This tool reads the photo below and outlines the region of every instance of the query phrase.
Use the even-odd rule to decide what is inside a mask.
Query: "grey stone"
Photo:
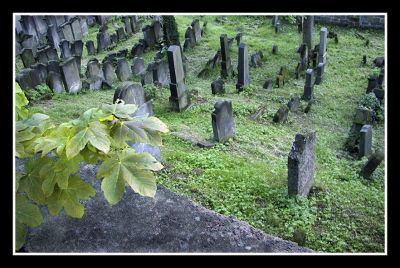
[[[159,146],[155,146],[150,144],[142,143],[138,143],[132,144],[131,142],[127,142],[136,152],[137,153],[148,153],[154,157],[158,162],[162,161],[161,150]]]
[[[217,94],[223,94],[225,93],[224,82],[222,79],[218,79],[211,83],[212,94],[214,95]]]
[[[315,170],[315,158],[316,138],[316,134],[314,130],[307,130],[302,133],[296,134],[295,141],[294,141],[290,152],[288,156],[288,195],[294,195],[307,196],[309,193],[313,183]]]
[[[82,87],[82,81],[81,83],[78,67],[76,63],[76,61],[74,57],[70,57],[70,58],[61,63],[60,66],[62,74],[65,90],[70,93],[75,93],[79,91]]]
[[[114,94],[113,103],[116,103],[117,100],[123,100],[125,104],[134,104],[138,107],[145,103],[145,96],[143,87],[140,84],[131,82],[124,82],[119,85]]]
[[[50,25],[48,25],[47,35],[49,40],[50,45],[58,50],[59,50],[59,46],[60,40],[57,30],[57,26],[52,24]]]
[[[80,40],[83,38],[82,30],[79,18],[76,17],[71,23],[71,28],[73,33],[74,39],[75,41]]]
[[[137,17],[139,16],[131,16],[132,31],[135,33],[139,32],[141,27],[141,24]]]
[[[134,116],[143,117],[154,116],[152,100],[149,100],[138,107],[137,110],[131,115]]]
[[[225,143],[229,138],[234,137],[235,133],[233,115],[232,106],[232,102],[227,100],[222,101],[217,101],[214,106],[214,109],[211,116],[212,118],[212,124],[214,140],[215,140],[221,143]]]
[[[83,51],[83,41],[81,40],[77,40],[72,43],[71,44],[71,51],[72,55],[82,57]]]
[[[82,36],[85,37],[89,34],[88,26],[86,17],[84,16],[80,16],[79,21],[80,19],[80,24],[81,28]]]
[[[192,21],[191,25],[194,33],[195,41],[197,43],[199,43],[201,39],[202,35],[201,37],[201,31],[200,24],[198,19],[196,19]]]
[[[97,53],[101,53],[101,52],[106,50],[110,44],[110,37],[106,30],[103,32],[99,32],[96,37],[97,39]]]
[[[367,94],[371,92],[376,88],[378,88],[378,79],[377,77],[373,75],[369,75],[368,78],[368,84],[366,92]]]
[[[253,67],[258,67],[262,66],[262,61],[263,55],[261,51],[257,51],[256,53],[251,54],[251,64],[249,64]]]
[[[60,67],[60,62],[58,61],[52,60],[47,63],[47,72],[53,71],[53,72],[61,74]]]
[[[141,82],[142,86],[149,84],[153,84],[153,72],[151,71],[146,70],[140,75],[141,77]]]
[[[383,84],[384,80],[385,73],[384,68],[385,67],[382,67],[380,73],[378,77],[378,86],[381,88]]]
[[[34,69],[30,68],[26,68],[22,70],[21,71],[21,72],[17,74],[16,79],[21,88],[21,89],[25,90],[27,89],[31,89],[42,83],[41,76],[39,70]]]
[[[359,152],[359,157],[368,156],[372,153],[372,126],[370,125],[363,125],[363,126],[360,131],[360,135]]]
[[[144,50],[145,48],[143,44],[141,43],[136,43],[132,48],[131,53],[131,55],[134,59],[134,57],[142,57],[143,55]]]
[[[118,60],[116,71],[117,76],[120,81],[125,81],[130,80],[132,76],[132,72],[126,59],[124,58],[122,58]]]
[[[118,41],[122,41],[122,40],[126,39],[126,35],[125,30],[123,27],[119,27],[116,32],[117,33]]]
[[[300,98],[298,96],[295,96],[291,97],[288,103],[288,107],[291,113],[292,112],[297,112],[300,106]]]
[[[184,48],[193,48],[196,44],[196,39],[195,32],[193,28],[194,27],[188,27],[185,33],[185,41]]]
[[[384,152],[382,151],[377,151],[369,157],[368,161],[366,163],[362,168],[359,174],[363,177],[367,179],[369,179],[372,175],[373,173],[379,165],[384,159]]]
[[[384,98],[385,93],[384,93],[385,91],[384,90],[379,88],[375,88],[373,91],[373,92],[375,95],[379,100],[383,100]]]
[[[155,45],[156,41],[156,39],[153,27],[149,26],[151,25],[146,25],[146,26],[142,28],[143,33],[145,42],[147,47],[153,47]]]
[[[220,37],[221,57],[222,58],[221,63],[221,77],[224,78],[231,77],[233,74],[233,69],[231,63],[228,45],[227,36],[226,34],[222,34]]]
[[[62,41],[61,39],[60,45],[61,53],[61,57],[62,59],[66,59],[72,56],[71,48],[70,46],[70,42],[67,40],[63,39]]]
[[[163,30],[160,21],[154,19],[151,25],[152,30],[153,28],[155,40],[157,42],[161,42],[163,39]]]
[[[102,67],[104,78],[109,84],[113,84],[117,79],[117,78],[112,62],[109,60],[105,60],[107,61],[103,61],[102,66]]]
[[[277,112],[275,114],[273,118],[273,122],[278,123],[282,123],[287,121],[289,110],[287,106],[285,105],[281,105]]]
[[[314,29],[314,16],[305,16],[303,23],[303,43],[307,44],[308,49],[311,49],[312,47],[312,37]]]
[[[322,63],[318,63],[317,68],[317,74],[315,80],[315,84],[319,85],[319,83],[320,85],[323,79],[324,68],[325,64],[321,62]]]
[[[186,86],[184,82],[184,73],[182,60],[180,47],[175,45],[171,45],[168,49],[167,53],[170,77],[170,89],[171,95],[169,99],[170,105],[172,110],[180,112],[186,109],[190,104],[190,99],[187,93]]]
[[[237,46],[241,45],[239,44],[242,43],[243,34],[242,33],[238,33],[235,38],[235,39],[237,42]]]
[[[273,83],[272,79],[268,79],[264,82],[263,87],[265,89],[272,89],[273,85]]]
[[[64,39],[70,42],[73,42],[74,40],[73,32],[70,23],[67,22],[59,26],[60,31],[58,32],[61,39]]]
[[[356,112],[353,121],[354,123],[364,125],[369,125],[373,124],[375,115],[375,112],[367,108],[363,107],[358,107],[356,110]]]
[[[311,100],[313,97],[313,87],[312,80],[313,70],[311,69],[307,69],[306,74],[306,79],[305,83],[304,90],[303,98],[306,100]]]
[[[378,67],[384,67],[384,61],[385,63],[384,58],[385,57],[376,57],[373,61],[374,64]]]
[[[249,75],[248,51],[247,47],[245,44],[241,43],[239,46],[238,59],[238,78],[236,86],[236,90],[237,88],[240,92],[242,89],[250,84]]]
[[[322,27],[320,31],[320,39],[318,57],[318,63],[322,63],[326,64],[326,56],[327,38],[327,32],[328,32],[327,28],[323,27]]]
[[[22,48],[20,56],[22,61],[25,68],[28,68],[36,62],[34,57],[32,49],[26,48]]]
[[[95,45],[94,47],[94,42],[92,40],[88,40],[85,45],[86,45],[87,51],[87,53],[89,56],[94,55],[96,54]]]
[[[199,138],[191,134],[180,132],[171,132],[171,136],[172,135],[181,139],[187,141],[196,146],[198,146],[202,148],[210,148],[216,145],[218,143],[214,141],[207,141]]]
[[[155,61],[153,67],[152,66],[153,74],[153,82],[157,85],[161,87],[161,86],[165,86],[169,84],[170,82],[169,76],[170,77],[169,71],[169,67],[167,62],[165,61],[157,60],[159,61]]]
[[[50,89],[52,89],[54,93],[60,93],[65,92],[64,86],[61,74],[56,72],[50,71],[47,76],[47,85],[48,85]]]
[[[131,36],[133,32],[132,29],[131,18],[129,16],[125,16],[122,18],[122,22],[123,22],[125,27],[126,35]]]

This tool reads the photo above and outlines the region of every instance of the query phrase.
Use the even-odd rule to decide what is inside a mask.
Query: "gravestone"
[[[315,84],[319,85],[322,82],[324,70],[324,63],[320,62],[322,63],[318,63],[317,68],[317,74],[315,80]]]
[[[47,34],[49,41],[50,45],[54,48],[58,50],[61,48],[59,47],[60,39],[57,30],[57,26],[53,24],[49,25],[48,26]]]
[[[272,89],[273,85],[273,83],[272,79],[268,79],[264,82],[263,87],[265,89]]]
[[[313,183],[315,170],[315,159],[316,137],[316,132],[312,130],[307,130],[302,133],[296,134],[291,150],[288,156],[288,195],[294,195],[307,196],[311,189]]]
[[[106,50],[110,44],[110,37],[107,31],[100,31],[102,32],[98,32],[96,37],[97,39],[97,53],[101,53],[101,52]]]
[[[273,122],[278,123],[282,123],[287,121],[288,117],[289,110],[287,106],[285,105],[281,105],[277,112],[275,114],[273,118]]]
[[[109,36],[110,38],[110,43],[108,47],[108,49],[110,49],[116,47],[117,44],[119,40],[118,39],[118,35],[115,31],[115,33],[113,33]]]
[[[379,88],[375,88],[373,91],[374,95],[375,93],[376,98],[378,98],[381,102],[384,98],[384,90]]]
[[[275,23],[275,33],[277,33],[281,31],[281,26],[279,21]]]
[[[117,63],[116,74],[119,80],[122,81],[126,81],[130,79],[131,79],[132,75],[131,69],[126,59],[124,58],[120,58]]]
[[[307,69],[306,74],[306,79],[304,88],[304,92],[303,97],[305,100],[309,100],[313,99],[313,87],[312,80],[313,70],[311,69]]]
[[[327,28],[323,27],[320,31],[320,39],[318,57],[318,63],[322,63],[326,64],[326,56],[327,38]]]
[[[243,42],[242,41],[243,36],[242,33],[238,33],[235,38],[237,42],[237,46],[241,45],[239,44]]]
[[[170,105],[173,111],[178,111],[178,112],[182,111],[187,108],[190,104],[190,100],[188,95],[184,81],[184,73],[182,60],[180,46],[173,45],[169,47],[167,52],[169,68],[170,78],[171,83],[170,84],[170,89],[171,95],[169,99]]]
[[[218,79],[211,83],[212,94],[214,95],[217,94],[223,94],[225,93],[224,82],[222,79]]]
[[[384,67],[384,57],[376,57],[373,61],[373,62],[376,66],[382,68],[380,67]]]
[[[185,51],[190,48],[193,48],[196,44],[196,39],[194,29],[192,27],[188,27],[185,33],[185,38],[184,47],[183,45],[184,51]]]
[[[83,41],[81,40],[77,40],[72,43],[71,44],[71,52],[73,56],[77,56],[82,57],[83,51]]]
[[[133,33],[136,33],[140,31],[141,25],[141,24],[137,17],[139,16],[134,15],[136,16],[131,16],[131,20],[132,28]]]
[[[143,44],[141,43],[136,43],[132,48],[131,53],[131,57],[142,57],[143,55],[144,50],[145,48]]]
[[[232,67],[230,58],[228,45],[227,40],[227,36],[226,34],[222,34],[220,37],[221,57],[222,58],[221,63],[221,77],[224,78],[231,77],[233,74],[233,69]]]
[[[222,100],[224,101],[219,101],[215,103],[213,112],[211,116],[212,118],[212,124],[214,140],[224,144],[227,140],[235,135],[233,115],[232,108],[232,102],[227,100]]]
[[[73,32],[71,26],[72,25],[68,22],[66,22],[59,26],[59,30],[58,33],[61,39],[64,39],[70,42],[73,42],[74,40]]]
[[[287,105],[288,105],[288,107],[291,113],[292,112],[297,112],[300,106],[300,98],[298,96],[294,96],[292,97],[291,97]]]
[[[96,54],[95,45],[94,47],[94,42],[91,40],[90,40],[86,42],[87,53],[89,56],[94,55]]]
[[[141,82],[142,86],[149,84],[153,84],[153,74],[152,70],[148,70],[146,69],[141,75]]]
[[[84,37],[83,36],[80,22],[78,17],[74,17],[76,18],[71,22],[71,28],[73,33],[74,39],[75,41],[80,40]]]
[[[133,60],[133,64],[131,68],[134,75],[139,75],[144,72],[146,68],[145,65],[143,58],[137,57],[136,56]]]
[[[302,33],[303,30],[304,16],[296,16],[296,20],[298,28],[298,33]]]
[[[47,65],[42,63],[36,63],[30,67],[36,71],[31,72],[31,76],[35,82],[36,79],[38,81],[37,84],[41,84],[46,82],[47,76]],[[37,79],[33,78],[36,77],[37,77]]]
[[[146,26],[142,28],[143,33],[145,42],[147,47],[153,47],[155,45],[156,41],[156,39],[155,34],[153,29],[150,25],[146,25]]]
[[[48,60],[45,48],[41,49],[38,49],[36,55],[36,61],[41,63],[45,64],[49,61]]]
[[[49,73],[50,71],[61,74],[60,67],[60,62],[58,61],[52,60],[47,63],[47,72]]]
[[[236,86],[236,88],[239,92],[243,90],[243,87],[245,87],[249,85],[249,70],[248,55],[248,51],[247,46],[243,43],[242,42],[239,46],[238,59],[238,78]]]
[[[87,64],[87,66],[85,74],[88,79],[92,78],[103,79],[104,77],[103,71],[99,62],[97,59],[90,59]]]
[[[118,41],[124,41],[122,40],[126,39],[126,35],[125,30],[123,27],[119,27],[116,32],[117,33]]]
[[[106,81],[110,84],[113,84],[117,79],[117,78],[112,62],[109,60],[107,60],[102,62],[102,68],[105,81]]]
[[[366,163],[361,170],[359,174],[363,177],[367,179],[369,179],[372,175],[373,173],[379,165],[384,159],[384,152],[382,151],[378,151],[371,155]]]
[[[161,87],[169,84],[170,83],[169,76],[169,67],[167,62],[166,61],[158,60],[159,61],[155,61],[152,68],[153,72],[153,81],[157,86]]]
[[[20,57],[21,57],[23,64],[25,68],[28,68],[36,62],[34,57],[32,49],[27,48],[23,48],[21,51]]]
[[[307,48],[310,49],[312,48],[312,37],[314,25],[314,16],[305,16],[303,23],[303,43],[307,44]]]
[[[372,125],[374,121],[375,113],[374,111],[369,109],[365,107],[358,107],[356,110],[355,117],[354,115],[353,123],[359,124],[362,125]]]
[[[378,79],[377,77],[373,75],[369,75],[368,78],[368,84],[366,92],[367,94],[373,91],[374,89],[378,87]]]
[[[16,80],[23,91],[24,90],[31,89],[40,84],[40,78],[37,70],[29,68],[24,68],[26,69],[22,69],[16,76]]]
[[[278,52],[278,46],[277,45],[273,45],[272,52],[272,54],[277,54]]]
[[[252,67],[258,67],[262,66],[262,61],[263,55],[262,50],[261,52],[260,50],[255,53],[251,54],[251,63],[250,63]]]
[[[194,34],[196,44],[197,43],[199,43],[201,39],[201,31],[200,24],[198,19],[195,19],[191,24]]]
[[[50,71],[47,76],[47,85],[48,85],[50,89],[52,89],[54,93],[61,93],[65,91],[63,82],[61,74],[56,72]]]
[[[378,77],[378,84],[379,88],[383,88],[382,87],[384,80],[385,70],[384,72],[384,67],[382,67],[380,71],[380,73]]]
[[[80,24],[81,28],[82,36],[85,37],[89,34],[88,26],[86,17],[84,16],[80,16],[79,19]]]
[[[274,27],[279,20],[279,16],[273,16],[272,19],[272,24]]]
[[[368,156],[372,153],[372,126],[370,125],[363,125],[363,126],[360,131],[359,153],[359,157]]]
[[[365,55],[363,55],[362,64],[365,65],[366,65],[367,61],[367,56]]]
[[[71,57],[66,60],[60,64],[61,71],[65,88],[67,92],[71,93],[75,93],[79,91],[82,87],[82,81],[81,83],[78,67],[76,63],[75,57]]]
[[[120,50],[116,53],[116,57],[121,58],[126,58],[128,53],[128,49],[122,49]]]
[[[126,35],[131,36],[133,32],[132,29],[131,18],[129,16],[125,16],[123,17],[122,18],[122,22],[123,22],[125,27]]]
[[[303,43],[299,48],[298,52],[300,55],[300,63],[301,71],[305,70],[308,66],[309,55],[308,52],[307,44]]]
[[[67,59],[72,56],[71,48],[70,47],[70,43],[69,41],[64,39],[65,40],[61,40],[60,44],[61,54],[61,58],[63,59]]]
[[[113,101],[115,104],[118,99],[123,100],[125,104],[134,104],[138,107],[145,103],[145,95],[143,87],[140,84],[131,82],[124,82],[119,85],[114,94]]]
[[[154,19],[151,25],[152,30],[153,28],[155,40],[157,42],[161,42],[163,39],[163,30],[160,21]]]

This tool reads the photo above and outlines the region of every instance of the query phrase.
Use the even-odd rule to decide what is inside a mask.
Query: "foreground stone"
[[[178,195],[159,185],[154,199],[140,196],[127,187],[122,201],[112,207],[108,204],[100,190],[101,181],[95,178],[98,166],[92,165],[84,165],[80,170],[79,175],[94,186],[97,192],[96,196],[85,203],[85,214],[82,219],[76,219],[66,216],[62,212],[59,217],[52,217],[44,213],[44,222],[41,226],[31,229],[24,249],[30,252],[181,252],[311,252],[311,250],[301,247],[294,243],[268,235],[244,222],[238,220],[232,217],[223,216],[196,204],[187,198]],[[43,208],[43,212],[48,210]]]

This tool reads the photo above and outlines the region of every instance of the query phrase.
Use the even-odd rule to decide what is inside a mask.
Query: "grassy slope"
[[[236,137],[225,145],[219,145],[212,149],[202,149],[191,145],[172,136],[166,136],[163,151],[163,163],[166,167],[158,176],[158,182],[177,192],[187,196],[207,207],[226,215],[233,215],[270,234],[291,240],[295,231],[305,232],[306,236],[305,246],[318,251],[339,252],[381,252],[384,248],[384,163],[374,172],[373,181],[367,182],[356,174],[367,159],[355,161],[348,158],[342,147],[351,125],[352,117],[358,100],[365,92],[368,74],[378,70],[372,63],[372,59],[384,54],[384,32],[327,26],[329,30],[337,31],[340,44],[335,44],[332,39],[328,39],[328,64],[323,83],[314,87],[316,101],[309,114],[290,113],[288,123],[279,125],[271,121],[282,100],[286,103],[291,94],[303,95],[304,77],[298,80],[291,78],[283,88],[276,88],[268,92],[261,87],[266,78],[274,78],[282,65],[287,65],[292,78],[298,57],[295,52],[302,39],[295,26],[284,24],[282,33],[275,34],[270,19],[243,17],[227,17],[223,24],[215,22],[215,16],[176,16],[182,41],[186,29],[194,18],[200,18],[201,23],[208,20],[206,34],[198,45],[184,54],[188,57],[186,82],[189,89],[199,91],[193,100],[194,106],[184,113],[168,112],[169,87],[162,88],[155,103],[155,113],[174,131],[188,132],[206,139],[212,138],[211,112],[217,99],[232,99],[233,103]],[[236,79],[227,81],[225,96],[212,96],[210,84],[219,76],[219,67],[206,79],[197,78],[197,74],[219,48],[219,34],[224,33],[233,38],[239,30],[243,32],[243,40],[248,46],[250,54],[261,49],[265,55],[263,68],[250,69],[251,86],[243,93],[237,94],[235,89]],[[287,198],[287,156],[295,135],[304,127],[316,128],[317,134],[315,189],[308,198]],[[75,117],[87,109],[101,103],[112,103],[113,90],[69,95],[61,94],[48,101],[36,104],[31,108],[31,112],[43,112],[52,116],[55,122],[61,122]],[[384,126],[374,125],[373,149],[384,147]],[[266,112],[257,122],[247,119],[262,104],[267,106]],[[138,32],[134,37],[119,45],[116,51],[126,46],[130,50],[133,44],[143,35]],[[366,49],[364,41],[354,37],[357,30],[370,39],[371,45]],[[237,65],[237,48],[234,40],[231,51],[231,58],[235,69]],[[319,43],[319,30],[322,25],[316,25],[313,43]],[[364,54],[368,56],[368,64],[364,67],[358,66]],[[155,51],[148,51],[144,57],[147,64],[154,55]],[[274,44],[279,46],[278,55],[272,55],[271,51]],[[97,29],[92,28],[88,38],[94,40]],[[96,56],[101,60],[106,53]],[[82,66],[89,60],[85,57]],[[302,102],[303,109],[307,103]]]

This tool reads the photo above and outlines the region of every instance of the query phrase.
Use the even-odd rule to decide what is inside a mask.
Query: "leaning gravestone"
[[[39,84],[45,83],[47,78],[47,68],[46,64],[41,63],[37,63],[33,65],[30,67],[36,71],[34,72],[32,72],[30,76],[37,77],[38,83]],[[34,79],[35,81],[35,78]]]
[[[233,115],[232,108],[232,102],[225,100],[216,102],[214,106],[214,110],[212,113],[212,124],[214,140],[224,144],[227,140],[235,135]]]
[[[273,122],[277,123],[281,123],[286,122],[288,118],[289,108],[285,105],[281,105],[277,112],[275,114],[273,118]]]
[[[131,18],[129,16],[125,16],[123,17],[122,18],[122,22],[124,23],[126,34],[129,36],[131,36],[133,32],[132,29]]]
[[[58,61],[49,61],[47,64],[47,72],[49,73],[51,71],[61,74],[60,67],[60,62]]]
[[[135,57],[142,57],[143,55],[144,50],[145,48],[143,44],[142,43],[139,43],[135,44],[132,48],[131,52],[131,56],[134,58]]]
[[[83,38],[82,30],[80,22],[78,17],[75,17],[73,21],[71,23],[71,28],[73,33],[74,39],[75,41],[80,40]]]
[[[61,63],[60,66],[62,74],[64,85],[67,92],[71,93],[75,93],[79,91],[82,87],[82,81],[81,83],[78,67],[76,63],[76,61],[74,57],[70,57],[70,58]]]
[[[123,27],[119,27],[116,32],[117,33],[118,41],[122,41],[122,40],[126,39],[126,35],[125,30]]]
[[[89,56],[94,55],[95,55],[96,51],[94,46],[94,42],[91,40],[90,40],[86,42],[87,53]]]
[[[317,68],[317,74],[315,80],[315,84],[319,85],[322,81],[323,80],[324,66],[325,64],[321,62],[322,63],[318,63]]]
[[[117,100],[123,100],[125,104],[134,104],[138,107],[145,103],[145,96],[143,87],[140,84],[131,82],[123,82],[116,90],[114,94],[113,103],[116,103]]]
[[[180,46],[173,45],[169,47],[167,52],[169,68],[170,78],[171,83],[170,84],[170,89],[171,95],[169,99],[170,105],[173,111],[178,111],[178,112],[182,111],[187,108],[190,104],[190,100],[188,95],[184,81],[184,73],[182,60]]]
[[[87,80],[89,84],[89,89],[94,90],[98,90],[102,87],[102,83],[104,79],[104,74],[100,64],[98,60],[96,59],[92,59],[88,61],[85,76],[86,74]]]
[[[375,115],[375,112],[365,107],[358,107],[356,110],[355,117],[354,115],[353,123],[364,125],[368,124],[369,125],[373,124]]]
[[[191,24],[194,34],[196,44],[197,43],[199,43],[201,39],[201,31],[200,24],[198,19],[195,19]]]
[[[222,34],[220,37],[221,55],[222,59],[221,64],[221,74],[222,78],[224,78],[231,77],[233,74],[233,69],[231,63],[229,52],[228,44],[227,40],[227,36],[226,34]]]
[[[359,157],[368,156],[371,154],[372,150],[372,126],[370,125],[365,125],[361,128],[360,133],[359,153]]]
[[[288,195],[294,195],[307,196],[312,186],[315,169],[315,157],[316,139],[316,135],[315,131],[311,130],[307,130],[303,133],[297,134],[294,141],[290,152],[288,156]]]
[[[72,55],[82,57],[83,51],[83,41],[81,40],[77,40],[72,43],[71,44],[71,51]]]
[[[117,79],[117,78],[112,62],[109,60],[107,60],[102,62],[102,68],[104,76],[105,81],[109,84],[113,84]]]
[[[63,82],[61,74],[51,71],[48,73],[47,80],[47,85],[48,85],[50,89],[52,89],[54,93],[61,93],[65,91]]]
[[[238,62],[238,78],[236,86],[236,88],[239,92],[243,90],[243,87],[245,87],[249,85],[249,69],[248,54],[248,50],[246,45],[242,43],[239,45]]]
[[[156,39],[155,34],[153,29],[150,25],[146,25],[146,26],[142,28],[143,33],[145,42],[147,47],[153,47],[155,45],[156,41]]]
[[[305,43],[307,44],[307,48],[310,49],[312,48],[312,37],[314,25],[314,16],[305,16],[303,24],[303,43]]]
[[[327,32],[328,32],[327,28],[323,27],[320,31],[320,39],[318,57],[318,63],[322,63],[326,65],[326,56],[327,38]]]
[[[306,79],[304,89],[304,93],[303,98],[306,100],[311,100],[313,97],[313,89],[312,78],[313,70],[311,69],[307,69],[306,74]]]
[[[60,40],[59,36],[57,32],[57,26],[53,24],[49,24],[51,25],[48,25],[47,35],[49,40],[50,45],[54,48],[58,50],[59,50],[59,46]]]
[[[383,160],[384,160],[384,152],[380,151],[378,151],[371,155],[366,163],[361,170],[359,174],[363,177],[368,179],[369,178],[370,178],[372,174]]]
[[[116,71],[117,76],[120,81],[126,81],[130,79],[132,75],[131,69],[126,59],[124,58],[122,58],[118,60]]]
[[[294,96],[292,97],[291,97],[288,103],[288,107],[291,113],[292,112],[297,112],[299,108],[300,104],[300,98],[298,96]]]
[[[35,60],[32,49],[27,48],[23,48],[21,51],[20,57],[21,57],[23,64],[25,68],[28,68],[35,63]]]
[[[153,73],[153,80],[156,85],[160,87],[168,85],[170,83],[169,76],[169,67],[167,62],[166,61],[158,60],[154,62],[152,67]]]
[[[155,40],[157,42],[161,42],[163,39],[163,30],[160,21],[154,19],[151,25],[151,26],[154,32]]]
[[[106,50],[110,44],[110,37],[107,31],[102,31],[96,34],[98,35],[96,36],[97,40],[97,53],[101,53],[101,52]]]
[[[135,57],[133,60],[133,64],[131,68],[134,75],[139,75],[144,72],[146,68],[145,65],[143,58],[139,57]]]
[[[213,95],[218,94],[223,94],[225,93],[224,82],[222,79],[218,79],[213,82],[212,82],[211,86],[212,92]]]
[[[65,40],[61,40],[60,45],[61,53],[61,57],[62,59],[66,59],[72,56],[71,48],[70,47],[70,43],[69,41],[64,39]]]

